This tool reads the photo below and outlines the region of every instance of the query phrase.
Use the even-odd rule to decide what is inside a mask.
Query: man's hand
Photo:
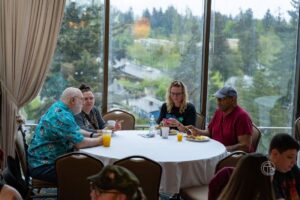
[[[185,126],[185,130],[188,135],[192,135],[195,136],[200,135],[200,130],[195,127],[192,125],[187,125],[189,126]]]

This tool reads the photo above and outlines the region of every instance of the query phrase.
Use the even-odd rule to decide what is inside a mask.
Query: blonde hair
[[[170,85],[166,93],[165,100],[166,98],[167,110],[169,113],[171,112],[173,107],[174,107],[174,103],[171,98],[171,88],[174,87],[181,87],[182,89],[182,91],[183,99],[179,109],[179,113],[183,113],[187,107],[188,97],[188,95],[186,87],[184,83],[180,81],[174,80]]]

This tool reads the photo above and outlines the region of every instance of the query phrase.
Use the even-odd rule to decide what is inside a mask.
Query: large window
[[[255,124],[263,130],[263,136],[259,151],[265,151],[272,135],[281,132],[290,132],[293,124],[293,109],[295,81],[299,2],[295,0],[268,0],[262,1],[254,0],[250,1],[236,0],[227,1],[221,0],[206,0],[211,3],[210,18],[210,35],[208,55],[203,55],[202,51],[205,38],[203,37],[205,0],[146,0],[142,1],[128,0],[110,0],[109,13],[104,0],[67,0],[65,8],[65,15],[63,20],[56,51],[43,87],[38,97],[25,108],[27,119],[37,121],[53,102],[58,99],[63,89],[69,86],[77,87],[82,83],[88,83],[92,88],[96,97],[96,106],[100,109],[104,108],[108,110],[119,108],[127,110],[135,115],[137,125],[147,124],[150,114],[158,116],[161,104],[163,103],[166,90],[171,81],[175,79],[183,81],[188,87],[189,98],[199,112],[206,110],[206,119],[209,123],[217,104],[211,94],[224,85],[232,85],[238,89],[238,103],[249,112]],[[202,77],[208,77],[207,101],[202,101],[201,97]],[[202,58],[208,59],[208,71],[206,75],[206,66],[202,66]],[[103,93],[107,88],[108,93],[103,98]],[[107,41],[108,47],[103,48]],[[208,102],[203,107],[202,102]],[[104,29],[107,23],[109,28]]]
[[[77,87],[82,83],[88,83],[92,88],[96,97],[96,106],[100,107],[102,96],[102,85],[103,75],[101,65],[102,59],[99,53],[102,51],[103,41],[104,8],[100,1],[76,1],[66,1],[65,11],[55,53],[46,79],[42,89],[38,97],[34,100],[25,108],[27,115],[27,119],[37,122],[39,118],[48,108],[54,101],[58,100],[62,92],[65,88],[70,86]]]
[[[175,79],[183,81],[187,86],[190,99],[195,105],[199,112],[200,109],[200,81],[202,49],[203,9],[203,2],[194,0],[189,0],[185,1],[179,0],[149,1],[135,1],[111,0],[110,27],[109,76],[109,84],[108,105],[109,109],[118,108],[122,108],[134,113],[137,119],[137,123],[142,124],[147,123],[150,114],[158,117],[160,107],[164,101],[165,93],[170,83]]]
[[[156,3],[152,1],[126,1],[116,0],[110,1],[109,39],[109,51],[103,48],[104,38],[105,11],[104,2],[98,1],[67,1],[63,23],[58,42],[56,52],[45,83],[39,97],[26,108],[28,118],[37,120],[53,101],[59,98],[62,90],[68,86],[78,87],[81,83],[86,83],[92,86],[93,90],[96,94],[96,106],[101,110],[102,101],[103,77],[108,75],[108,110],[119,108],[127,110],[135,115],[137,124],[146,124],[151,114],[158,116],[160,107],[164,101],[165,92],[171,81],[175,79],[183,81],[187,85],[191,103],[195,104],[196,108],[200,112],[200,80],[202,51],[203,5],[202,1],[189,0],[184,3],[180,0],[175,1],[171,0]],[[108,67],[108,74],[103,73],[105,52],[109,54]]]
[[[299,6],[295,1],[280,1],[268,0],[262,1],[256,0],[248,1],[238,0],[232,1],[212,0],[211,24],[209,66],[209,105],[207,108],[208,117],[212,116],[215,106],[215,100],[211,96],[220,86],[227,85],[231,85],[238,89],[238,103],[247,110],[251,115],[253,122],[261,128],[265,134],[263,135],[261,148],[267,149],[268,143],[273,134],[280,132],[287,132],[291,133],[293,111],[295,68],[296,70],[296,52]]]

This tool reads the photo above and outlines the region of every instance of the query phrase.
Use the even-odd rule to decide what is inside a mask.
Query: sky
[[[280,13],[283,17],[288,18],[287,10],[291,10],[292,8],[290,0],[212,0],[212,9],[219,11],[223,14],[232,14],[233,17],[240,12],[240,9],[244,11],[251,7],[255,18],[262,18],[268,9],[270,9],[271,13],[276,16]],[[141,15],[143,10],[148,7],[151,12],[153,7],[159,8],[160,6],[164,11],[169,5],[173,5],[180,13],[185,13],[186,7],[190,8],[194,15],[202,15],[203,9],[203,0],[111,0],[111,5],[116,6],[122,11],[128,11],[129,8],[132,7],[135,14]]]

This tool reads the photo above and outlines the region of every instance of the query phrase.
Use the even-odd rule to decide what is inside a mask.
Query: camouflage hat
[[[138,199],[140,199],[140,194],[139,194],[141,190],[139,181],[135,175],[124,167],[113,165],[111,165],[104,168],[98,173],[92,176],[88,177],[88,181],[89,180],[99,188],[103,190],[110,190],[114,189],[122,193],[126,194],[128,198],[133,200]]]

